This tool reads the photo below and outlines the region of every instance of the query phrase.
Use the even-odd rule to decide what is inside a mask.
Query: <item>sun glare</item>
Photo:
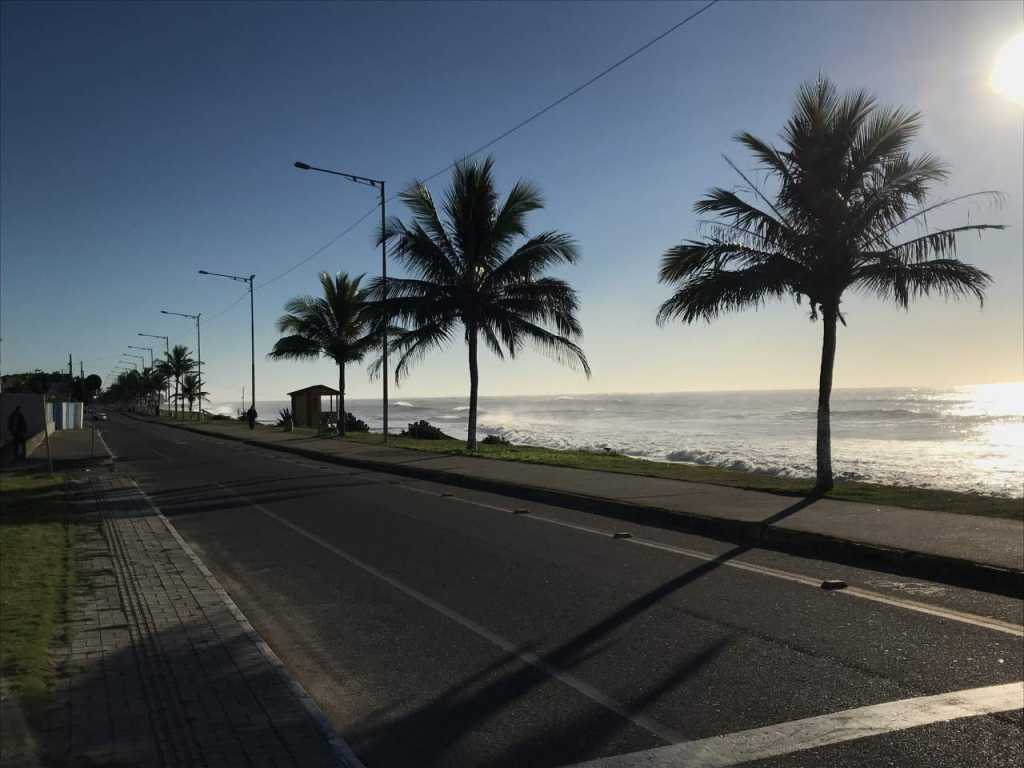
[[[1019,104],[1024,104],[1024,31],[1011,38],[999,51],[990,78],[990,84],[996,92]]]

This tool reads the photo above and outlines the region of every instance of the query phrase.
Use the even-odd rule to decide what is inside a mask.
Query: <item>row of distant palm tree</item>
[[[823,339],[818,404],[816,489],[821,493],[833,487],[830,434],[830,405],[838,323],[846,324],[840,305],[846,289],[854,288],[889,299],[906,308],[912,298],[938,293],[952,299],[971,295],[982,301],[991,277],[957,258],[957,239],[962,233],[1004,228],[999,225],[974,224],[934,230],[926,228],[928,213],[974,196],[999,199],[997,193],[983,192],[927,203],[931,187],[949,176],[946,167],[933,155],[912,156],[908,149],[921,124],[918,112],[882,108],[863,90],[842,97],[826,78],[802,86],[778,148],[745,132],[736,137],[775,182],[766,192],[728,159],[746,187],[739,191],[715,188],[695,205],[700,236],[666,250],[658,278],[675,289],[657,313],[657,321],[709,322],[723,312],[759,306],[769,298],[807,299],[811,319],[823,321]],[[514,358],[526,342],[589,376],[591,370],[582,349],[577,294],[567,282],[546,274],[551,267],[578,262],[579,250],[570,235],[551,231],[528,237],[524,219],[543,204],[536,187],[520,180],[500,204],[493,177],[493,160],[457,162],[440,210],[423,183],[415,182],[399,196],[413,215],[407,223],[393,217],[379,235],[410,276],[362,286],[362,277],[320,275],[323,297],[303,296],[289,301],[277,327],[283,335],[268,356],[280,359],[314,359],[323,353],[339,366],[338,424],[344,434],[345,364],[363,360],[387,335],[398,355],[394,377],[401,382],[412,364],[462,335],[468,352],[470,387],[467,448],[475,449],[479,384],[478,349],[480,339],[498,358]],[[919,225],[924,231],[906,240],[900,237],[907,225]],[[371,363],[371,372],[379,372],[380,358]]]
[[[196,399],[200,399],[200,410],[202,409],[198,378],[193,372],[197,370],[197,364],[187,346],[178,344],[174,346],[155,367],[167,380],[174,382],[174,392],[171,398],[174,418],[179,416],[179,407],[183,400],[188,400],[190,414],[192,410],[192,404]],[[183,385],[187,388],[188,394],[182,389]]]
[[[197,402],[202,410],[202,400],[208,393],[201,389],[196,363],[187,347],[183,345],[175,345],[162,359],[155,361],[154,365],[141,371],[127,371],[120,374],[108,390],[107,398],[114,401],[144,403],[157,414],[160,408],[160,396],[170,382],[174,382],[174,392],[169,397],[172,414],[176,419],[181,413],[182,403],[187,403],[190,416]]]

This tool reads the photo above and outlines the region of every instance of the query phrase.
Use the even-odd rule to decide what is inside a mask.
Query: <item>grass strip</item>
[[[5,473],[0,478],[0,490],[3,500],[0,510],[0,653],[0,671],[13,692],[27,703],[45,696],[53,684],[54,671],[49,658],[49,643],[65,609],[65,596],[70,593],[71,571],[69,553],[70,541],[64,498],[65,480],[63,476],[15,474]]]

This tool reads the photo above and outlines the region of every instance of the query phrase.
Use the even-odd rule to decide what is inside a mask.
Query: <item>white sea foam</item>
[[[609,450],[641,458],[763,472],[782,477],[813,477],[815,460],[816,391],[800,391],[480,398],[479,433],[496,434],[512,442],[561,449]],[[833,464],[838,478],[1020,496],[1024,479],[1024,383],[936,389],[835,390],[832,401]],[[391,429],[403,429],[406,422],[424,419],[442,425],[446,433],[463,438],[468,415],[465,395],[455,398],[421,398],[415,402],[393,401]],[[347,408],[376,429],[382,426],[379,400],[349,400]],[[260,417],[271,422],[285,402],[257,402]],[[215,411],[235,414],[237,403],[214,404]]]

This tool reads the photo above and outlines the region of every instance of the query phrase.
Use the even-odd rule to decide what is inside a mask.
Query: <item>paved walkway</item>
[[[57,468],[67,468],[102,463],[110,459],[110,453],[102,437],[101,429],[94,430],[88,423],[82,430],[56,430],[49,435],[49,456]],[[28,462],[39,465],[45,465],[48,460],[47,440],[43,439],[28,455]]]
[[[444,455],[350,441],[321,439],[307,431],[290,433],[268,427],[250,431],[245,423],[218,421],[188,428],[290,449],[316,452],[329,457],[375,462],[396,467],[418,467],[444,473],[454,479],[466,477],[583,497],[600,504],[601,500],[744,524],[760,524],[772,531],[808,533],[883,549],[895,549],[1020,571],[1024,570],[1024,525],[1023,521],[823,499],[810,502],[788,496],[701,483],[462,456]]]
[[[319,713],[205,568],[131,480],[95,472],[80,483],[76,501],[92,519],[75,542],[80,576],[70,621],[69,675],[61,683],[60,696],[68,755],[77,764],[232,767],[359,765],[321,722]]]

